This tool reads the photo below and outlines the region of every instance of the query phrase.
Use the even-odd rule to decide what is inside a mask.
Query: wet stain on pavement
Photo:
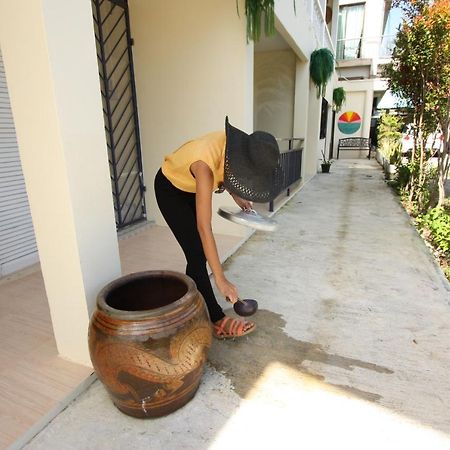
[[[328,353],[318,344],[297,340],[285,334],[283,328],[286,323],[282,316],[267,310],[259,310],[254,320],[257,325],[257,330],[248,336],[232,340],[214,340],[208,359],[210,364],[217,370],[229,378],[233,385],[237,394],[244,397],[262,374],[267,366],[275,361],[297,370],[301,373],[306,374],[365,400],[374,401],[380,400],[381,396],[377,394],[360,390],[352,386],[340,385],[329,383],[319,374],[312,372],[302,365],[304,361],[314,361],[352,371],[356,367],[386,374],[393,374],[392,370],[372,363]]]
[[[340,210],[339,219],[339,227],[337,231],[337,234],[340,241],[340,248],[335,250],[336,257],[340,256],[342,251],[345,246],[345,241],[347,237],[349,229],[351,197],[355,191],[355,171],[353,168],[350,172],[348,179],[348,183],[345,190],[345,195],[343,203]]]
[[[348,177],[343,199],[339,212],[338,221],[338,226],[336,232],[337,239],[332,251],[330,262],[330,269],[328,272],[329,283],[335,287],[339,287],[342,282],[343,277],[348,268],[343,265],[343,261],[348,243],[346,242],[351,238],[351,234],[349,231],[351,220],[351,215],[350,208],[352,196],[355,194],[355,169],[351,169]]]

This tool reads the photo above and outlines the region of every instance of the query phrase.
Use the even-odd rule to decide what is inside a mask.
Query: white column
[[[337,52],[337,41],[338,29],[339,7],[339,0],[333,0],[332,11],[333,11],[332,16],[331,35],[331,39],[335,49]]]
[[[311,80],[309,84],[310,88],[309,90],[308,115],[307,141],[305,146],[306,152],[304,157],[305,165],[305,181],[307,180],[316,174],[318,170],[321,157],[320,149],[322,144],[319,139],[321,112],[321,98],[317,99],[317,89]]]
[[[55,336],[60,355],[75,362],[90,365],[87,344],[88,317],[94,308],[96,295],[101,287],[121,273],[108,164],[91,8],[91,1],[43,0],[0,0],[0,43],[3,55],[20,152]]]
[[[309,67],[308,63],[297,59],[296,66],[295,94],[294,109],[294,132],[293,130],[294,137],[306,138],[308,123],[308,110],[307,106],[309,103],[309,90],[310,82]]]
[[[373,87],[373,83],[368,83],[369,85],[365,91],[364,114],[362,125],[362,129],[361,136],[364,137],[369,137],[370,133],[371,118],[372,114],[373,102],[374,92]]]

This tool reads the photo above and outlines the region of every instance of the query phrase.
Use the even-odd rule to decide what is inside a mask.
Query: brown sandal
[[[213,333],[215,338],[222,339],[228,339],[232,338],[241,337],[250,333],[254,331],[256,327],[255,323],[240,320],[226,316],[218,322],[213,323]],[[243,330],[247,324],[252,325],[247,330]]]

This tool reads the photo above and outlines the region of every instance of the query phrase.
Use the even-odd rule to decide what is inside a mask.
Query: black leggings
[[[197,228],[195,193],[189,193],[181,190],[172,185],[169,180],[165,177],[160,169],[156,175],[154,184],[156,197],[159,208],[163,216],[181,247],[185,255],[187,263],[186,270],[186,274],[195,281],[197,288],[204,298],[208,309],[211,321],[215,322],[224,317],[223,311],[217,302],[211,284],[206,265],[206,259],[200,237]]]

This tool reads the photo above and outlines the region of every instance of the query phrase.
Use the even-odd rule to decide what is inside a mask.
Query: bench
[[[349,138],[343,138],[339,139],[337,153],[337,159],[339,159],[339,154],[341,150],[368,150],[368,157],[370,160],[371,146],[371,138],[353,137]]]

